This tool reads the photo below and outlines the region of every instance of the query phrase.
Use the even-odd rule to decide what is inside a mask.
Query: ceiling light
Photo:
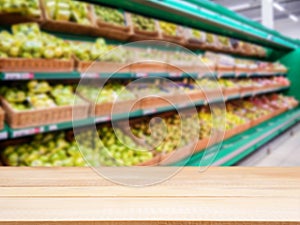
[[[276,9],[282,12],[285,11],[285,8],[278,3],[274,2],[273,5]]]
[[[249,3],[247,3],[245,4],[237,5],[229,7],[230,10],[235,11],[236,11],[248,8],[251,6]]]
[[[298,22],[299,19],[295,16],[296,15],[291,14],[289,16],[290,19],[296,22]]]

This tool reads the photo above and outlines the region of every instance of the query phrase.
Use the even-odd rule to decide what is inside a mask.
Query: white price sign
[[[136,77],[147,77],[149,75],[146,73],[136,73]]]
[[[95,73],[81,73],[81,77],[88,78],[98,78],[99,76],[99,74]]]
[[[104,122],[112,120],[111,119],[111,117],[109,116],[105,116],[101,117],[95,118],[95,122]]]
[[[24,129],[13,131],[13,137],[20,137],[29,135],[34,134],[36,134],[44,132],[44,127],[35,127],[37,128],[32,128]]]
[[[49,129],[48,127],[49,131],[54,131],[58,129],[57,125],[55,124],[51,125],[49,125]]]
[[[6,132],[1,132],[0,135],[0,140],[4,140],[8,138],[8,133]]]
[[[157,112],[157,110],[155,109],[145,109],[147,110],[143,110],[143,114],[145,115],[150,114]]]
[[[34,74],[32,73],[5,73],[5,75],[4,79],[7,80],[13,80],[28,79],[34,79]]]

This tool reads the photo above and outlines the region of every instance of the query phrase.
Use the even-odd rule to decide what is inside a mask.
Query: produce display
[[[39,17],[41,16],[41,12],[39,4],[39,0],[2,0],[0,6],[0,13],[16,13],[21,14],[26,16],[35,17]]]
[[[39,109],[53,107],[57,106],[72,105],[74,101],[74,93],[72,85],[64,85],[60,84],[56,85],[51,85],[45,81],[41,81],[39,82],[34,80],[24,84],[18,84],[10,86],[2,86],[0,89],[0,93],[8,102],[14,110],[20,111],[32,109]]]
[[[61,59],[65,59],[69,60],[72,56],[71,49],[68,43],[61,39],[56,37],[40,31],[38,24],[34,23],[28,23],[24,24],[20,24],[12,26],[12,34],[6,31],[0,32],[0,58],[9,58],[7,57],[16,58],[25,58],[30,59],[30,58]]]
[[[77,145],[75,141],[71,142],[67,141],[64,133],[62,132],[60,133],[39,134],[34,136],[33,140],[23,144],[10,146],[6,147],[2,153],[2,157],[7,164],[13,166],[87,166],[81,154],[78,150]]]
[[[90,62],[96,60],[96,61],[115,62],[124,62],[130,57],[130,53],[129,52],[126,48],[122,47],[118,47],[118,51],[113,51],[109,53],[108,52],[114,48],[115,48],[115,46],[109,45],[108,46],[103,38],[98,38],[94,43],[88,42],[77,42],[73,41],[73,42],[69,41],[71,48],[72,52],[77,59],[81,61],[85,61]]]
[[[90,13],[88,4],[82,2],[70,0],[62,0],[58,1],[54,0],[44,0],[47,16],[54,20],[61,21],[66,21],[75,22],[79,24],[87,25],[91,25],[91,22],[89,18],[89,13]]]
[[[155,20],[151,18],[149,18],[139,15],[135,14],[131,14],[131,17],[134,28],[143,31],[147,31],[152,32],[156,30],[155,24]]]
[[[185,146],[193,141],[190,139],[197,136],[197,125],[195,122],[195,115],[190,116],[186,118],[180,118],[179,114],[175,114],[168,117],[163,118],[160,123],[156,122],[149,127],[149,121],[137,122],[133,123],[131,127],[133,134],[139,138],[145,140],[147,144],[155,149],[155,151],[167,153],[172,151],[178,148]]]
[[[153,158],[153,153],[147,150],[134,142],[132,139],[119,129],[114,130],[110,127],[101,127],[98,131],[101,142],[91,134],[90,130],[79,135],[78,139],[81,139],[85,141],[79,152],[76,141],[67,141],[64,133],[51,134],[41,134],[34,136],[33,140],[27,143],[14,146],[7,146],[2,153],[2,157],[7,164],[11,166],[86,166],[90,165],[95,166],[130,166],[139,164],[148,161]],[[93,137],[97,140],[92,140]]]
[[[125,24],[125,19],[124,15],[120,10],[107,7],[106,7],[95,5],[94,7],[95,13],[98,19],[103,20],[101,21],[117,25],[124,26]]]
[[[218,36],[218,40],[221,45],[225,47],[230,47],[230,39],[228,37],[222,36]]]
[[[163,34],[172,36],[176,36],[177,32],[177,25],[175,24],[163,21],[159,21],[160,29],[161,29]]]
[[[125,86],[120,83],[114,82],[113,82],[106,85],[100,90],[99,88],[91,86],[80,86],[78,90],[81,96],[82,96],[88,99],[93,102],[95,102],[98,104],[111,102],[120,101],[131,100],[136,98],[133,92],[125,88]]]

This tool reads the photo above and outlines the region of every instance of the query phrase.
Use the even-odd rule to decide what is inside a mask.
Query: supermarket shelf
[[[298,43],[295,41],[285,37],[282,35],[271,30],[267,30],[263,27],[254,26],[250,21],[241,20],[234,17],[235,14],[231,11],[232,15],[226,15],[223,13],[227,10],[219,7],[220,10],[213,9],[208,1],[187,1],[165,0],[161,1],[153,0],[146,1],[130,0],[126,1],[118,0],[113,1],[107,0],[86,0],[86,2],[90,2],[96,4],[102,4],[118,8],[122,8],[126,10],[152,17],[168,21],[186,26],[190,26],[202,30],[248,41],[264,46],[282,50],[291,50],[298,47]]]
[[[300,121],[300,109],[296,107],[296,109],[288,111],[263,123],[240,134],[229,139],[224,141],[220,150],[212,164],[214,166],[229,166],[233,165],[272,139],[279,135],[285,130],[289,128]],[[203,155],[203,151],[193,155],[187,163],[186,166],[199,166],[200,164],[200,161]],[[175,163],[176,166],[185,164],[187,160],[182,160],[182,161]],[[202,166],[208,166],[206,165],[201,165]]]
[[[280,76],[286,76],[282,73],[223,73],[205,73],[207,74],[199,73],[171,73],[173,72],[149,73],[144,72],[142,73],[117,73],[113,74],[111,78],[120,79],[131,79],[145,77],[154,77],[177,78],[194,78],[207,77],[230,78],[242,78],[247,77]],[[111,73],[80,73],[76,71],[71,72],[60,73],[50,72],[41,73],[19,72],[0,72],[0,80],[5,80],[9,81],[14,80],[30,80],[34,79],[39,80],[43,80],[66,79],[79,79],[83,78],[98,79],[103,79],[111,77]]]
[[[78,127],[90,125],[96,123],[100,123],[107,122],[113,120],[119,120],[144,116],[153,114],[166,112],[178,109],[183,109],[196,106],[201,106],[209,104],[217,103],[241,98],[253,96],[262,94],[275,92],[282,91],[288,89],[288,87],[284,87],[282,88],[277,88],[259,92],[248,93],[244,95],[236,95],[224,97],[225,98],[214,99],[208,102],[206,101],[200,100],[196,102],[190,104],[184,103],[178,104],[174,106],[161,107],[134,111],[127,113],[116,114],[111,116],[91,117],[84,119],[76,121],[71,121],[40,126],[18,129],[13,129],[6,125],[5,129],[3,131],[3,135],[0,131],[0,140],[11,138],[17,138],[26,136],[33,135],[40,133],[50,132],[60,130],[70,129],[74,126]]]

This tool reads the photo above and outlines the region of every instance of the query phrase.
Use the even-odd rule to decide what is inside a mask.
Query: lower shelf
[[[212,166],[229,166],[233,165],[250,154],[269,141],[279,135],[284,131],[300,121],[300,108],[298,108],[293,110],[286,112],[244,132],[229,139],[225,141],[221,144],[220,149],[212,163]],[[210,166],[200,162],[204,154],[204,150],[191,156],[189,160],[185,159],[171,165],[174,166]],[[206,150],[215,151],[212,146]]]

